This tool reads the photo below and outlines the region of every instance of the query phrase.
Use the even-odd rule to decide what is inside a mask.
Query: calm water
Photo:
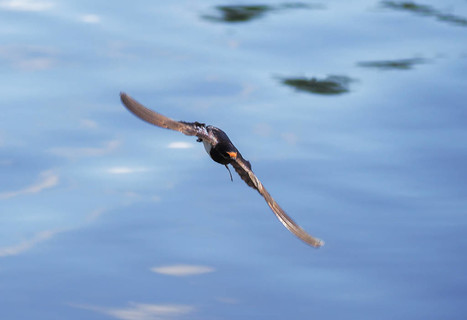
[[[467,312],[467,164],[467,1],[458,0],[413,2],[381,1],[275,2],[215,1],[119,1],[1,0],[0,5],[0,109],[0,319],[112,319],[135,320],[202,319],[464,319]],[[212,162],[194,138],[150,126],[127,112],[118,99],[123,90],[148,106],[175,119],[206,122],[223,128],[252,165],[253,169],[278,202],[303,227],[326,241],[326,246],[316,251],[295,238],[277,221],[261,197],[235,175],[233,184],[224,167]]]

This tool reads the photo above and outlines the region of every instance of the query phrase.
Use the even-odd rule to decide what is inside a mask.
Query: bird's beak
[[[235,160],[237,156],[237,152],[227,152],[227,153],[231,158]]]

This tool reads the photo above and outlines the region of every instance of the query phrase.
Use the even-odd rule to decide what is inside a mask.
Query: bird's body
[[[275,201],[252,171],[250,162],[244,159],[241,154],[233,144],[225,132],[218,128],[213,126],[198,122],[192,122],[176,121],[147,108],[140,104],[125,93],[121,93],[121,100],[127,109],[141,119],[154,125],[164,128],[175,130],[191,136],[197,136],[197,141],[202,142],[207,152],[214,161],[223,165],[228,169],[228,164],[232,165],[241,178],[251,187],[258,191],[264,198],[269,206],[276,216],[286,228],[303,241],[312,246],[319,247],[323,245],[323,241],[310,235],[293,221]]]
[[[228,136],[221,129],[207,124],[206,129],[208,134],[213,136],[218,142],[214,145],[207,141],[200,138],[199,137],[198,141],[203,143],[206,151],[214,161],[224,165],[230,164],[232,162],[233,158],[238,152],[238,151],[230,140]]]

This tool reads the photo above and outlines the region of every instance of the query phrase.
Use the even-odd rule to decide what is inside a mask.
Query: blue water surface
[[[198,319],[464,319],[467,312],[467,94],[467,2],[462,0],[281,2],[215,1],[119,1],[1,0],[0,5],[0,245],[0,318],[7,320],[32,319],[112,319],[135,320]],[[305,229],[327,242],[319,251],[296,239],[278,222],[262,198],[235,175],[232,183],[225,168],[213,162],[194,138],[148,125],[127,112],[118,98],[122,90],[152,109],[175,119],[210,123],[225,130],[274,198]]]

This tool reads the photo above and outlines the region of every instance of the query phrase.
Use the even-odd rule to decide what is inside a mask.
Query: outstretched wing
[[[285,227],[296,236],[306,243],[317,248],[324,245],[324,241],[321,240],[310,235],[292,220],[279,205],[275,201],[252,171],[250,163],[244,159],[240,154],[233,163],[231,163],[235,170],[244,181],[251,187],[257,190],[264,198],[269,206],[276,216]]]
[[[190,122],[176,121],[145,107],[124,92],[120,93],[121,101],[128,110],[141,119],[156,126],[173,130],[178,131],[186,135],[192,136],[196,136],[214,145],[217,143],[217,142],[214,136],[209,134],[205,128],[205,124],[197,122]]]

